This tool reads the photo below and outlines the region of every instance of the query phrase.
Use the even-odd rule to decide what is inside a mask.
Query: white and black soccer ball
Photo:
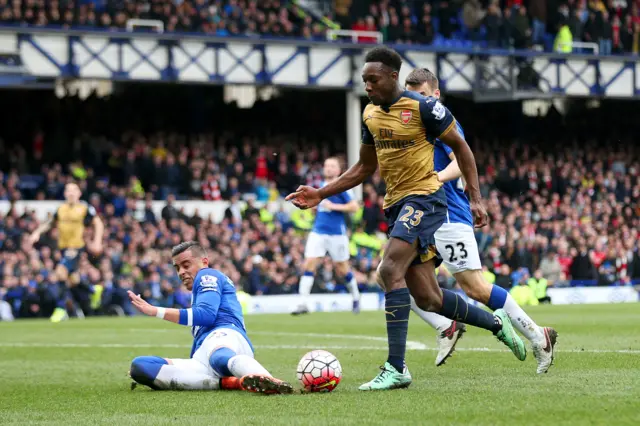
[[[334,390],[340,382],[342,377],[342,368],[337,358],[329,352],[324,350],[314,350],[304,355],[300,361],[297,368],[297,377],[304,389],[309,392],[330,392]]]

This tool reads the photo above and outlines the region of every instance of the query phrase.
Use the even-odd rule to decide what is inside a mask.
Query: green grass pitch
[[[259,360],[276,376],[295,382],[296,363],[309,349],[327,349],[338,357],[344,369],[343,381],[332,394],[269,396],[232,392],[154,392],[140,386],[132,392],[126,374],[131,358],[142,354],[179,358],[188,356],[191,341],[189,329],[152,318],[112,318],[73,320],[54,325],[46,321],[22,321],[0,324],[0,425],[50,424],[109,425],[191,425],[316,425],[356,424],[361,425],[640,425],[640,305],[545,306],[528,309],[540,325],[552,325],[560,332],[555,364],[547,375],[535,375],[535,359],[530,351],[526,362],[519,362],[485,331],[471,328],[458,345],[459,351],[441,368],[434,367],[435,333],[415,316],[411,318],[407,362],[415,381],[409,389],[375,393],[361,393],[356,387],[374,377],[386,357],[386,338],[383,312],[368,312],[355,316],[349,313],[322,313],[301,317],[282,315],[248,316],[246,323]]]

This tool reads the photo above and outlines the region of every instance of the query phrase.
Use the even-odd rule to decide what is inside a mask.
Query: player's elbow
[[[365,179],[376,171],[377,167],[377,162],[367,161],[362,161],[362,157],[358,162],[356,168],[358,176]]]

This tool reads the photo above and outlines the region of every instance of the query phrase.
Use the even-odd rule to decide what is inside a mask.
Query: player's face
[[[66,184],[64,192],[64,196],[67,202],[71,203],[75,203],[79,201],[81,193],[81,192],[78,186],[74,184]]]
[[[392,71],[386,66],[380,63],[366,63],[363,69],[362,78],[365,85],[365,89],[370,100],[375,105],[383,105],[392,103],[395,89],[398,83],[398,72]]]
[[[338,177],[340,173],[340,167],[338,163],[335,159],[329,159],[325,161],[324,166],[323,173],[325,178],[330,179],[332,179]]]
[[[205,268],[208,264],[208,259],[206,258],[195,257],[190,249],[183,252],[173,257],[173,265],[178,275],[182,282],[189,291],[191,291],[193,287],[193,283],[196,276],[200,269]]]
[[[438,89],[433,90],[429,84],[426,82],[421,85],[406,85],[406,90],[407,90],[419,93],[424,96],[430,96],[435,97],[439,99],[440,95],[440,90]]]

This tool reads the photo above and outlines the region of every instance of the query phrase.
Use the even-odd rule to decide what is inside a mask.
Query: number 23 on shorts
[[[418,226],[421,222],[424,212],[420,210],[417,210],[411,206],[409,204],[403,208],[402,213],[397,221],[404,223],[408,223],[412,226]]]
[[[461,242],[457,242],[455,246],[451,244],[447,244],[445,247],[448,252],[449,256],[449,262],[454,262],[460,259],[465,259],[468,257],[468,253],[465,247],[465,244]],[[457,257],[456,255],[456,246],[459,252]]]

